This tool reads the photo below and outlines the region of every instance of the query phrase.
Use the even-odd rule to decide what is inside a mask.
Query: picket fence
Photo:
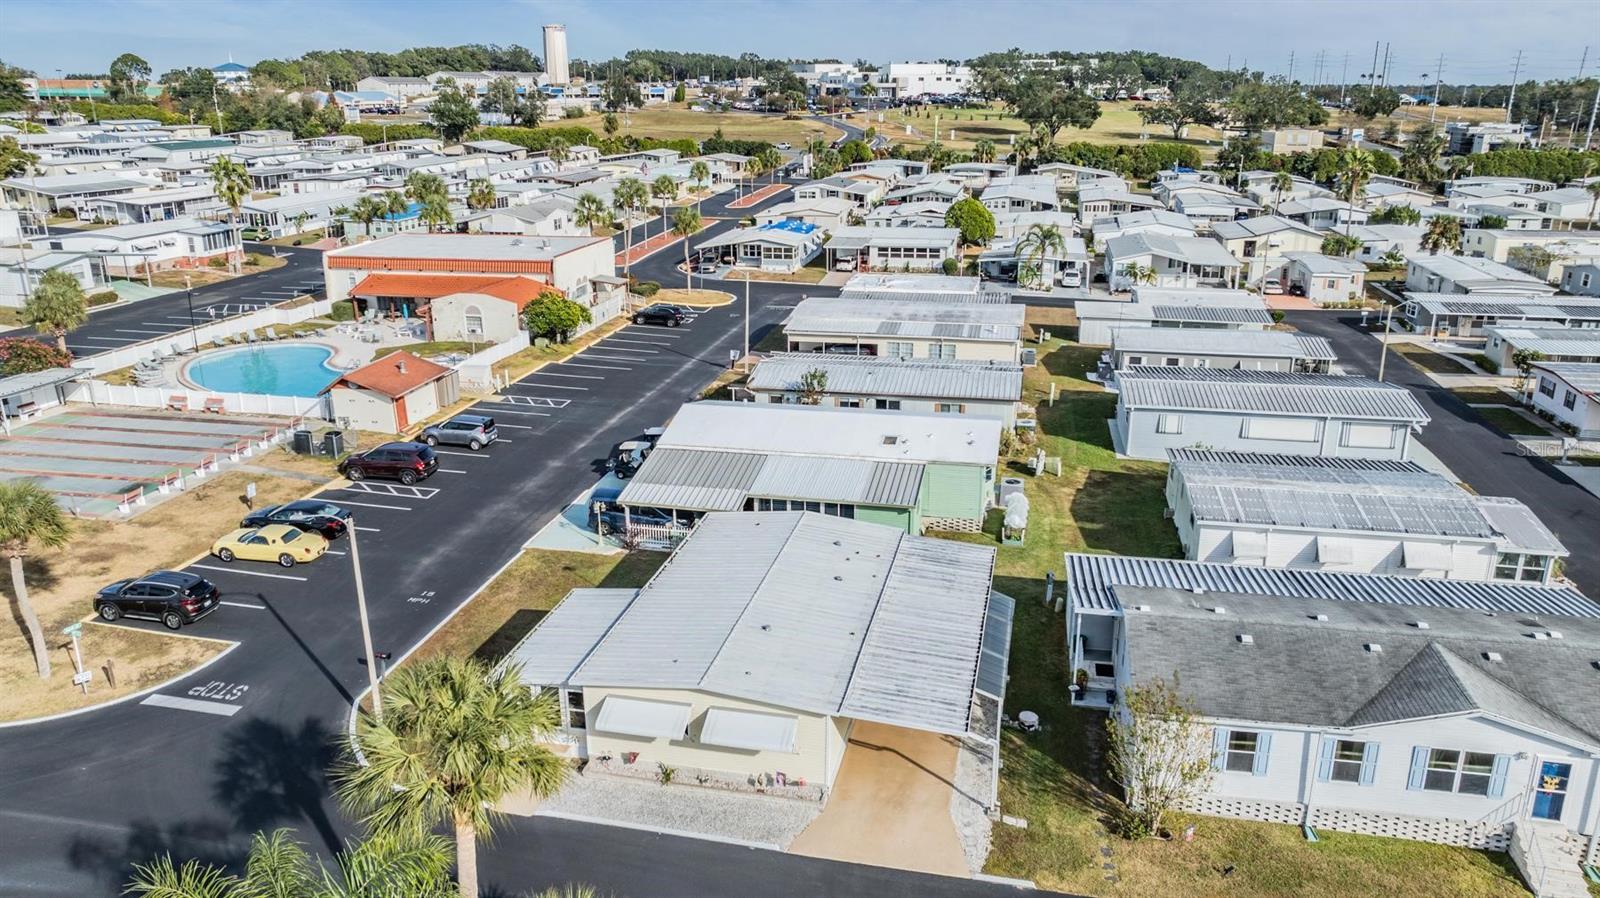
[[[331,409],[327,396],[311,397],[288,396],[248,393],[227,393],[178,387],[146,387],[110,384],[104,381],[90,379],[70,385],[65,392],[67,401],[103,405],[154,408],[167,408],[179,402],[190,411],[207,411],[207,404],[222,400],[222,410],[228,413],[263,415],[293,418],[314,417],[332,421]]]

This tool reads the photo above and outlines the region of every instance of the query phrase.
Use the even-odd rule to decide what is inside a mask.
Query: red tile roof
[[[351,386],[381,393],[392,399],[397,399],[418,388],[448,375],[452,369],[421,358],[407,351],[396,351],[343,375],[326,389]]]
[[[520,310],[544,291],[563,292],[553,286],[527,276],[471,275],[428,275],[375,273],[367,276],[350,291],[353,297],[403,297],[429,300],[457,293],[474,293],[492,296],[512,302]]]

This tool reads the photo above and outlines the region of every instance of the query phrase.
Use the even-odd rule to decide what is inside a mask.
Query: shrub
[[[942,263],[942,270],[945,275],[954,275],[958,274],[960,267],[960,262],[954,258],[945,258]]]
[[[228,267],[228,261],[223,258],[212,258],[207,263],[208,267],[218,270],[222,270]]]
[[[327,317],[336,322],[354,321],[356,315],[352,301],[348,300],[341,300],[333,304]]]
[[[567,120],[584,118],[587,113],[583,107],[570,106],[565,108],[563,115]]]
[[[1283,310],[1274,309],[1269,312],[1274,323],[1280,323],[1284,320],[1285,314]]]
[[[29,337],[0,338],[0,375],[8,376],[70,366],[72,360],[71,355],[54,346]]]
[[[91,295],[86,298],[86,304],[91,307],[107,305],[118,301],[119,297],[117,293],[113,290],[106,290]]]
[[[642,281],[637,284],[635,288],[635,292],[642,296],[647,297],[653,296],[661,289],[661,285],[657,282],[651,281]]]

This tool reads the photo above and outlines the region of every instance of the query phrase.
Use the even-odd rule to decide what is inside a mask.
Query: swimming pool
[[[236,392],[308,397],[315,396],[341,373],[326,364],[335,352],[330,347],[318,345],[277,345],[239,348],[202,355],[188,364],[183,376],[202,387],[220,392]]]

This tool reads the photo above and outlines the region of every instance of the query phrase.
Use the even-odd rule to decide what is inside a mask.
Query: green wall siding
[[[985,467],[931,463],[925,465],[919,497],[918,510],[922,518],[954,518],[977,519],[983,516],[985,488]]]
[[[898,528],[914,534],[920,529],[919,522],[913,509],[857,505],[855,511],[855,519]]]

